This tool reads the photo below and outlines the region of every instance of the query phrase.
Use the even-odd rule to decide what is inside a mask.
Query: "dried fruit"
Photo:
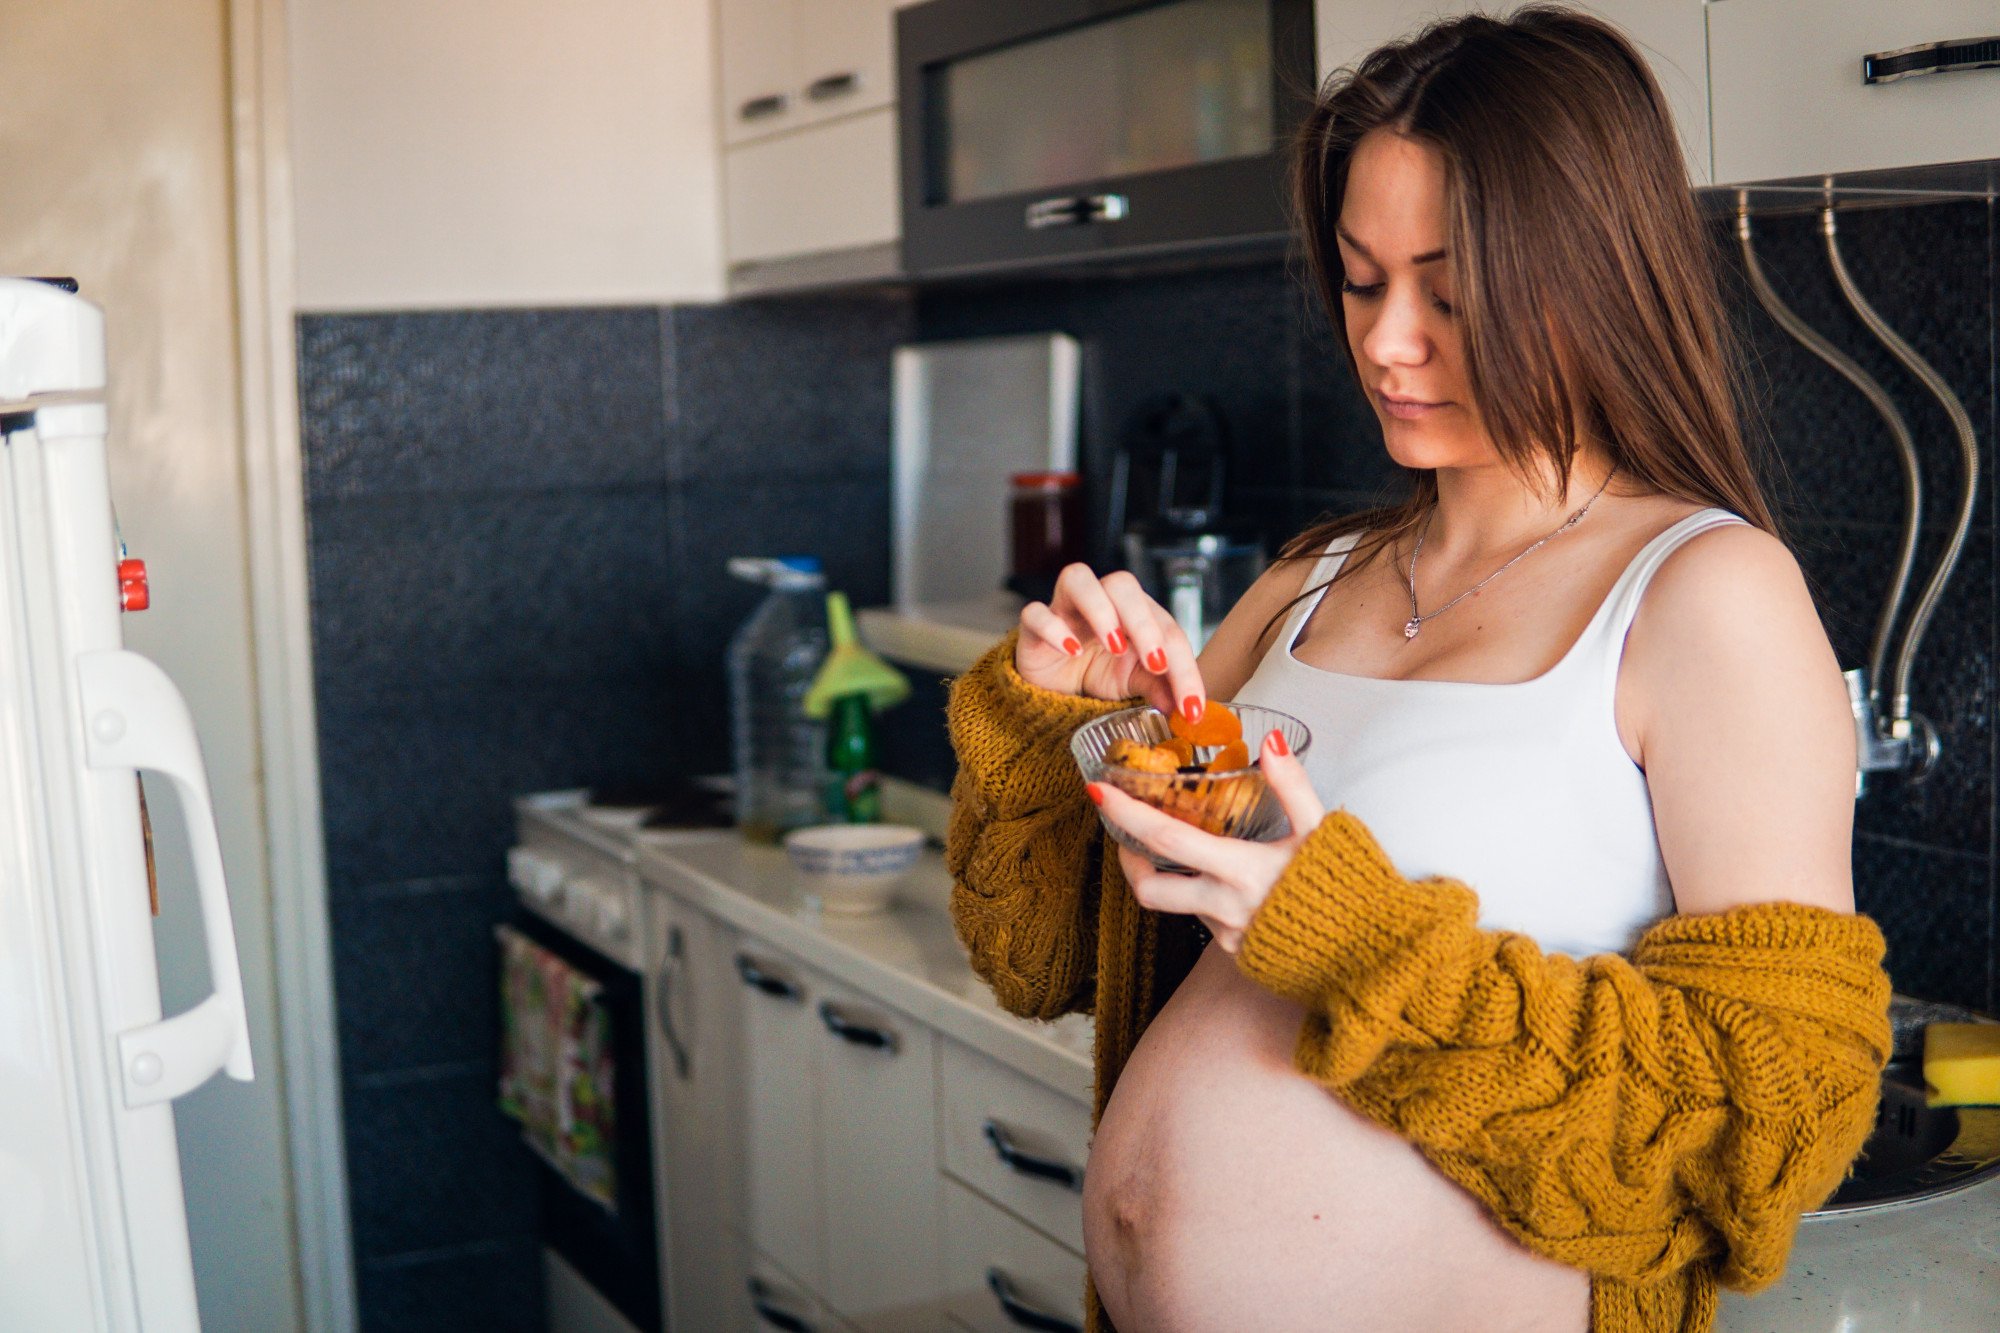
[[[1190,721],[1183,711],[1177,710],[1169,715],[1169,727],[1174,736],[1184,739],[1197,746],[1219,746],[1242,740],[1243,736],[1241,724],[1236,714],[1227,705],[1211,700],[1203,709],[1198,719]]]
[[[1214,757],[1210,759],[1206,766],[1208,772],[1216,773],[1249,767],[1250,762],[1247,745],[1240,739],[1223,745]]]
[[[1170,774],[1176,771],[1180,761],[1172,752],[1161,747],[1147,745],[1135,740],[1120,738],[1107,747],[1104,758],[1107,763],[1147,773]]]
[[[1175,755],[1178,767],[1185,767],[1196,764],[1197,760],[1194,743],[1177,736],[1158,743],[1155,748],[1170,750]]]

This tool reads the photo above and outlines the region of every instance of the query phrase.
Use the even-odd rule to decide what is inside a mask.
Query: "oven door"
[[[1280,242],[1287,233],[1284,160],[1289,136],[1309,105],[1315,62],[1312,5],[1306,0],[934,0],[896,14],[904,269],[928,276]]]
[[[580,1189],[544,1157],[538,1154],[540,1237],[545,1248],[559,1256],[641,1333],[661,1333],[663,1326],[645,1056],[645,1019],[641,976],[523,909],[509,919],[514,930],[598,985],[598,998],[608,1026],[612,1074],[612,1129],[610,1137],[615,1210]],[[569,1333],[559,1323],[554,1333]]]

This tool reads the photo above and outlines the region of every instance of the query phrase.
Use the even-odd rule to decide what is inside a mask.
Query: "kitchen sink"
[[[1843,1213],[1913,1202],[1963,1189],[2000,1172],[2000,1107],[1928,1107],[1922,1068],[1923,1030],[1930,1022],[1976,1022],[1993,1020],[1960,1007],[1896,996],[1891,1006],[1895,1054],[1884,1072],[1876,1123],[1851,1174],[1819,1212]]]

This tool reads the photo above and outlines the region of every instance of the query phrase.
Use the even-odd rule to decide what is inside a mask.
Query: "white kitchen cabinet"
[[[2000,68],[1927,74],[1871,85],[1863,82],[1863,57],[1923,44],[1975,38],[2000,39],[2000,2],[1981,0],[1713,0],[1708,12],[1716,181],[1730,183],[2000,157]]]
[[[900,192],[897,169],[894,109],[882,109],[800,131],[730,148],[725,155],[725,228],[727,256],[731,266],[870,245],[893,245],[900,236]]]
[[[822,1206],[818,1117],[818,1066],[823,1044],[804,968],[755,940],[746,940],[734,951],[734,965],[745,994],[742,1049],[743,1139],[746,1233],[753,1246],[815,1292],[826,1291],[824,1240],[828,1220]]]
[[[646,957],[655,1162],[668,1328],[745,1333],[753,1326],[743,1278],[749,1263],[743,1238],[741,1056],[746,1047],[739,982],[731,964],[736,951],[734,931],[708,914],[663,894],[651,894],[648,905]]]
[[[893,0],[718,0],[722,141],[731,145],[894,103]]]
[[[1707,54],[1702,0],[1571,0],[1575,7],[1590,11],[1620,27],[1640,48],[1669,101],[1692,183],[1703,186],[1711,181]],[[1502,13],[1517,6],[1495,6],[1488,0],[1315,0],[1315,24],[1319,75],[1322,81],[1331,70],[1352,64],[1380,45],[1414,33],[1432,18],[1476,11]],[[1756,0],[1726,0],[1713,6],[1717,10]]]
[[[945,1303],[950,1319],[975,1333],[1012,1333],[1020,1327],[1082,1330],[1084,1323],[1085,1262],[1082,1257],[1062,1247],[955,1182],[945,1182]]]
[[[821,1290],[833,1308],[869,1333],[916,1333],[936,1328],[939,1291],[940,1184],[936,1160],[937,1038],[931,1031],[853,990],[822,982],[815,1010],[822,1028],[820,1142],[824,1194],[826,1284]]]
[[[739,1288],[739,1304],[759,1333],[843,1333],[847,1328],[814,1292],[764,1255],[753,1255],[749,1277]]]
[[[1083,1251],[1081,1189],[1091,1133],[1089,1105],[1032,1081],[964,1044],[947,1040],[942,1044],[939,1091],[942,1162],[948,1174],[1001,1205],[1079,1254]]]

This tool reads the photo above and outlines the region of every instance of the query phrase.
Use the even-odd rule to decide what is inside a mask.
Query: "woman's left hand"
[[[1285,748],[1282,735],[1274,730],[1262,743],[1259,765],[1290,824],[1291,834],[1275,842],[1253,842],[1210,834],[1135,799],[1108,783],[1090,783],[1089,792],[1107,818],[1160,855],[1197,871],[1192,875],[1162,872],[1141,856],[1120,846],[1120,864],[1137,902],[1153,912],[1196,915],[1227,954],[1237,953],[1248,925],[1306,836],[1319,824],[1325,813],[1300,761]]]

